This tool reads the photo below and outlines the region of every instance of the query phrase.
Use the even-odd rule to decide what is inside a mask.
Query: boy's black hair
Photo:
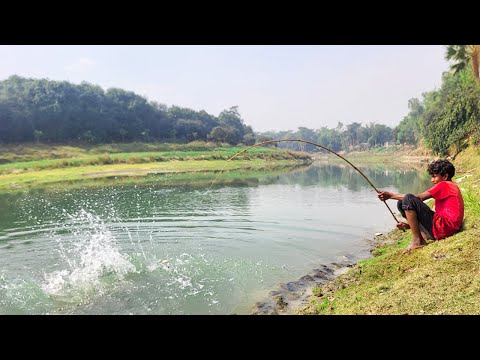
[[[428,172],[432,177],[434,174],[438,174],[442,176],[446,174],[448,174],[448,180],[451,180],[455,174],[455,168],[452,163],[451,163],[447,160],[440,159],[435,161],[428,165]]]

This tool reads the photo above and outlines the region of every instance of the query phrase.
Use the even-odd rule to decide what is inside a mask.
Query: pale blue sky
[[[372,122],[396,126],[408,112],[408,100],[414,97],[421,98],[422,93],[440,87],[442,72],[448,70],[448,64],[444,59],[444,47],[440,45],[355,45],[351,46],[301,45],[227,45],[204,46],[128,45],[121,46],[101,45],[10,46],[0,45],[0,81],[14,74],[25,77],[64,80],[77,84],[84,81],[106,88],[115,87],[131,91],[168,106],[176,105],[206,112],[216,116],[223,110],[237,105],[244,121],[256,131],[279,130],[294,130],[301,126],[317,129],[323,126],[335,127],[339,121],[348,124],[355,121],[365,124]]]

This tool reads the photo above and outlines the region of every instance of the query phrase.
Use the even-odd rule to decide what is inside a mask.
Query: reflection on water
[[[181,182],[177,185],[151,181],[135,185],[89,187],[65,190],[61,188],[0,195],[0,314],[84,313],[89,314],[210,314],[249,313],[255,302],[263,299],[278,283],[294,280],[321,264],[336,261],[342,257],[356,258],[368,255],[367,240],[376,232],[383,232],[395,227],[392,218],[366,180],[350,167],[325,164],[296,170],[289,173],[229,179],[227,184],[218,182],[210,189],[208,184]],[[362,170],[378,189],[418,193],[429,187],[428,176],[422,171]]]

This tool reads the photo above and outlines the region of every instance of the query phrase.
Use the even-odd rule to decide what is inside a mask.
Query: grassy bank
[[[161,175],[189,173],[193,173],[201,175],[205,173],[211,173],[223,171],[244,170],[257,171],[297,165],[302,162],[291,160],[268,161],[258,159],[249,161],[234,161],[228,162],[223,160],[181,161],[175,161],[160,163],[132,164],[97,165],[71,167],[67,168],[33,171],[0,175],[0,191],[37,187],[41,187],[62,182],[75,182],[84,181],[89,179],[130,177],[135,178],[142,178],[151,174]]]
[[[16,162],[25,162],[39,160],[77,158],[93,155],[126,153],[157,152],[175,152],[198,151],[209,151],[231,149],[232,147],[226,144],[219,144],[208,142],[195,141],[187,144],[163,143],[142,143],[138,142],[128,143],[116,143],[95,145],[83,144],[34,144],[30,143],[14,144],[0,144],[0,164]]]
[[[480,148],[469,147],[454,160],[457,172],[454,179],[459,185],[464,196],[465,206],[464,230],[444,240],[432,242],[427,246],[402,256],[401,252],[411,241],[411,231],[403,232],[395,230],[379,241],[372,253],[374,257],[360,262],[345,274],[339,276],[333,281],[321,287],[313,289],[314,294],[307,305],[295,311],[300,314],[480,314],[480,227]]]
[[[60,183],[80,184],[80,180],[85,183],[89,180],[102,178],[117,179],[129,177],[129,182],[141,181],[149,174],[163,175],[168,174],[194,174],[199,178],[212,177],[213,173],[223,171],[244,170],[255,171],[293,166],[311,162],[310,156],[306,153],[290,151],[283,151],[272,148],[254,148],[238,157],[233,161],[226,161],[245,147],[221,147],[203,143],[193,143],[181,146],[177,144],[135,144],[105,145],[94,147],[88,149],[63,146],[51,146],[39,145],[3,147],[2,159],[7,162],[0,166],[0,191],[16,190],[35,187],[45,187]],[[16,157],[14,151],[26,161],[10,161]],[[139,150],[163,150],[165,151],[141,151]],[[55,156],[69,156],[56,159]],[[134,151],[132,152],[117,152],[119,151]]]
[[[186,148],[167,151],[147,152],[137,152],[110,153],[92,154],[82,153],[79,149],[69,152],[70,156],[57,159],[49,157],[45,154],[46,150],[44,148],[32,153],[28,156],[29,161],[18,161],[8,162],[0,165],[0,175],[12,174],[49,169],[62,169],[72,167],[78,167],[94,165],[129,164],[147,164],[157,162],[184,161],[227,160],[240,151],[246,149],[239,147],[214,147],[208,150],[191,150],[187,145]],[[269,161],[274,160],[310,160],[310,156],[306,153],[290,151],[282,151],[275,149],[258,147],[260,148],[254,148],[238,156],[235,160],[249,160],[260,159]],[[65,154],[73,148],[61,147],[55,149],[59,152],[50,151],[49,154],[56,153]],[[3,159],[10,159],[14,157],[11,153],[2,153]],[[29,153],[35,148],[29,148]],[[44,154],[47,158],[41,158]]]
[[[117,187],[122,186],[130,186],[134,185],[140,187],[184,187],[204,188],[231,185],[243,185],[258,184],[260,176],[266,182],[269,177],[274,178],[280,175],[297,171],[302,171],[307,165],[292,165],[290,162],[283,166],[279,162],[272,166],[264,165],[257,168],[241,168],[224,171],[181,172],[141,174],[139,175],[132,174],[128,176],[107,176],[69,180],[62,180],[57,182],[51,181],[45,182],[38,185],[8,189],[8,193],[21,192],[26,190],[44,192],[61,190],[66,191],[77,188],[93,188],[113,186]]]
[[[383,166],[391,166],[396,168],[401,167],[405,168],[412,167],[424,166],[430,161],[435,158],[431,151],[422,147],[414,148],[410,146],[402,146],[399,145],[395,146],[374,148],[364,151],[356,151],[340,154],[355,165],[368,165],[369,167],[381,164]],[[337,156],[330,154],[321,154],[317,153],[314,157],[319,161],[328,159],[329,162],[333,162],[344,163],[342,159]]]

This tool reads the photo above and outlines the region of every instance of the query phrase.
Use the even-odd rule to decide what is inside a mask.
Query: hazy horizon
[[[372,122],[395,127],[408,113],[408,99],[421,97],[422,93],[440,88],[442,72],[449,70],[442,45],[354,45],[350,46],[302,45],[198,45],[194,46],[156,45],[47,45],[0,45],[0,81],[14,75],[36,79],[45,78],[77,84],[85,81],[106,89],[114,87],[130,91],[167,106],[175,105],[218,116],[220,112],[236,105],[246,125],[250,125],[255,132],[295,130],[299,127],[318,129],[324,126],[334,129],[339,121],[346,125],[356,121],[365,125]]]

